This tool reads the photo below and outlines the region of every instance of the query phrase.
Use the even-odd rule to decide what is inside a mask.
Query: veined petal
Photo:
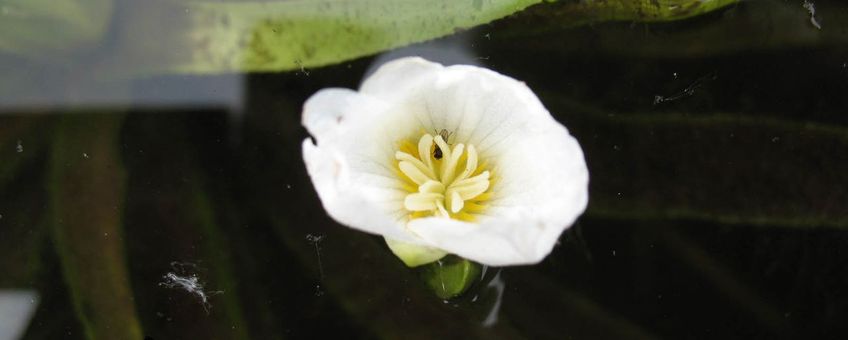
[[[385,102],[345,89],[326,89],[318,92],[305,103],[302,119],[303,124],[313,137],[303,140],[302,151],[307,170],[325,209],[331,217],[344,225],[375,234],[389,236],[397,240],[413,243],[423,243],[405,228],[405,218],[401,219],[393,213],[403,208],[403,191],[399,184],[392,155],[396,152],[390,145],[397,137],[380,133],[389,130],[416,129],[416,124],[409,122],[405,125],[389,119],[392,129],[372,123],[377,119],[386,116],[393,117],[392,110]],[[363,140],[363,136],[372,136],[367,143],[351,143]]]
[[[412,220],[409,224],[410,229],[430,244],[437,244],[443,250],[477,262],[495,266],[530,264],[537,263],[546,257],[552,250],[561,232],[562,226],[550,222],[546,222],[534,216],[526,216],[520,219],[491,219],[478,224],[455,220],[448,220],[436,218],[428,218]]]
[[[351,179],[350,169],[342,156],[319,149],[308,139],[304,141],[302,149],[307,169],[324,208],[332,218],[347,226],[411,243],[424,243],[419,238],[408,232],[404,225],[393,219],[373,197],[389,193],[373,193],[374,189],[365,188],[355,185],[356,181]]]
[[[364,81],[360,87],[360,93],[382,98],[391,99],[397,96],[404,97],[420,89],[423,84],[431,82],[434,77],[438,75],[443,66],[439,64],[430,62],[424,59],[416,57],[398,59],[385,63]]]
[[[545,221],[555,221],[564,228],[572,224],[585,209],[588,202],[588,186],[589,176],[582,151],[576,140],[560,125],[541,122],[532,122],[521,135],[523,142],[503,150],[497,160],[498,177],[504,179],[499,185],[497,193],[489,203],[499,208],[489,211],[496,216],[511,217],[530,215],[535,216]],[[553,149],[550,145],[558,146]]]

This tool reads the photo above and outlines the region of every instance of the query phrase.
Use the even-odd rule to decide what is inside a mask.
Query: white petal
[[[324,208],[333,219],[347,226],[367,232],[381,235],[408,242],[422,243],[417,237],[409,233],[402,223],[391,215],[391,208],[385,206],[378,197],[392,195],[384,189],[369,188],[358,184],[351,173],[351,169],[342,155],[319,148],[308,139],[303,142],[302,150],[307,169]],[[398,196],[397,201],[403,203],[403,196]]]
[[[421,88],[424,83],[431,82],[433,77],[437,76],[439,70],[443,69],[442,65],[428,61],[424,59],[416,57],[410,57],[393,60],[384,64],[361,84],[360,89],[360,93],[382,98],[388,100],[396,96],[405,97]]]
[[[421,242],[404,227],[407,212],[403,210],[403,198],[406,192],[399,188],[399,180],[394,168],[395,139],[380,132],[390,129],[374,122],[385,121],[384,117],[392,118],[389,107],[379,100],[345,89],[326,89],[314,94],[304,105],[303,123],[315,140],[305,139],[303,145],[303,156],[310,176],[323,205],[329,215],[342,224],[368,232],[387,236],[406,242]],[[395,130],[401,124],[393,122]]]
[[[495,266],[517,265],[538,263],[550,253],[561,232],[563,225],[548,221],[544,221],[534,216],[526,216],[522,219],[494,219],[478,224],[440,218],[428,218],[412,220],[409,225],[410,229],[429,243],[435,245],[447,252],[484,264]]]
[[[581,148],[575,139],[568,134],[567,130],[552,119],[548,122],[540,117],[527,123],[524,129],[515,134],[519,142],[512,143],[511,147],[500,150],[493,169],[498,179],[493,190],[494,196],[489,203],[491,209],[486,213],[497,218],[517,219],[533,216],[543,221],[554,222],[561,226],[560,232],[572,224],[585,209],[588,201],[588,171]]]

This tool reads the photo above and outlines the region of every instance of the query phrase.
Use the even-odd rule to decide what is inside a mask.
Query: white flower
[[[449,253],[485,264],[498,266],[537,263],[550,253],[559,236],[586,209],[588,174],[581,147],[562,125],[555,121],[525,83],[483,68],[461,65],[447,67],[418,58],[403,58],[385,64],[361,84],[359,92],[346,89],[322,89],[304,104],[303,123],[315,140],[307,138],[303,143],[303,154],[307,169],[324,207],[332,218],[349,227],[384,236],[390,248],[410,267],[431,262]]]

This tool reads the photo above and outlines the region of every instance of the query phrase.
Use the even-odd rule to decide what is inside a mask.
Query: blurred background
[[[840,1],[724,0],[593,1],[483,0],[462,1],[298,0],[240,1],[0,0],[0,339],[271,339],[328,338],[387,339],[717,339],[845,338],[848,309],[848,6]],[[443,301],[427,282],[427,270],[406,268],[377,237],[348,229],[327,217],[305,171],[299,146],[308,135],[300,124],[301,105],[313,92],[326,87],[355,88],[376,65],[402,55],[419,55],[448,64],[473,63],[524,81],[582,144],[591,176],[589,208],[544,262],[534,266],[484,268],[461,296]]]

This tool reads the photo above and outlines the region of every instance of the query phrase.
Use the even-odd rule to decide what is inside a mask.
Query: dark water
[[[267,339],[288,338],[481,339],[756,338],[844,338],[848,307],[848,36],[848,7],[838,2],[818,2],[822,30],[811,27],[801,3],[752,1],[687,21],[661,24],[611,23],[518,34],[534,22],[520,15],[402,51],[451,61],[457,49],[470,54],[479,64],[526,82],[583,146],[591,177],[589,209],[562,237],[551,255],[539,265],[488,269],[463,297],[443,302],[421,280],[390,253],[380,238],[347,229],[326,216],[305,171],[299,147],[307,134],[300,124],[300,106],[316,90],[328,87],[355,88],[376,57],[361,58],[333,66],[286,73],[150,76],[105,86],[90,75],[56,75],[24,58],[0,58],[7,67],[31,67],[34,81],[0,94],[0,245],[0,292],[26,291],[34,312],[24,334],[25,339],[120,339],[139,335],[151,339]]]

